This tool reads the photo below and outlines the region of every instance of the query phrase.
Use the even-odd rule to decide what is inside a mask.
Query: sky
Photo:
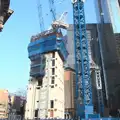
[[[36,0],[11,0],[11,3],[10,8],[14,10],[13,14],[7,22],[4,27],[3,32],[0,33],[0,88],[6,89],[10,92],[14,92],[18,90],[19,89],[26,89],[27,83],[28,85],[30,66],[30,61],[28,58],[27,46],[28,46],[31,36],[36,34],[40,32],[39,22],[38,15]],[[68,15],[66,21],[67,23],[71,23],[71,25],[73,20],[72,13],[72,7],[71,0],[61,0],[62,1],[60,2],[56,2],[56,8],[57,8],[56,12],[60,14],[58,14],[59,17],[61,13],[65,11],[68,11]],[[86,22],[89,23],[95,23],[96,21],[94,4],[94,0],[86,0],[85,6]],[[48,29],[52,20],[51,16],[49,11],[48,0],[42,0],[43,10],[43,15],[44,19],[45,29]],[[56,0],[56,1],[60,1],[60,0]]]

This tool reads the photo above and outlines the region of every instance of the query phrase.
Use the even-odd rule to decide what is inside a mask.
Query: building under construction
[[[9,111],[9,107],[11,106],[9,106],[10,100],[8,90],[0,89],[0,119],[4,119],[8,118]]]
[[[26,119],[41,118],[64,118],[64,108],[65,110],[64,103],[65,103],[64,96],[64,61],[66,60],[68,53],[66,49],[66,46],[63,39],[62,33],[59,31],[51,29],[51,30],[43,32],[37,35],[32,37],[29,46],[28,45],[29,59],[31,60],[30,77],[27,94],[27,102],[26,106],[25,117]]]

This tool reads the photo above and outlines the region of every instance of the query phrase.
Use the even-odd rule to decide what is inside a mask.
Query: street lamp
[[[0,32],[1,32],[4,26],[4,25],[9,18],[12,14],[13,12],[13,10],[9,9],[10,1],[11,0],[0,0]]]

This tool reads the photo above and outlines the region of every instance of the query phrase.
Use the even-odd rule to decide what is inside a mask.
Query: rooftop
[[[33,42],[37,40],[40,40],[40,38],[45,38],[49,36],[57,34],[55,35],[58,36],[62,36],[61,30],[60,32],[59,32],[54,29],[49,29],[51,30],[47,30],[36,35],[33,35],[31,38],[31,42]]]

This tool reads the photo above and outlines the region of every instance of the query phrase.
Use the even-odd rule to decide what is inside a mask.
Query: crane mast
[[[68,12],[65,12],[62,14],[59,19],[56,18],[56,8],[55,8],[55,3],[54,0],[49,0],[50,11],[52,16],[52,24],[51,25],[52,25],[52,27],[54,30],[58,30],[59,29],[60,30],[62,28],[62,29],[67,29],[70,26],[67,24],[64,23],[64,18],[65,18]],[[60,29],[59,29],[60,28]]]
[[[49,0],[50,11],[52,15],[52,20],[55,21],[56,19],[56,11],[55,7],[54,0]]]
[[[73,12],[74,30],[74,36],[75,54],[75,63],[76,69],[75,67],[76,73],[76,97],[75,95],[76,101],[76,116],[79,117],[88,118],[88,114],[93,114],[92,96],[92,92],[90,76],[89,58],[88,55],[88,43],[86,33],[85,12],[84,14],[84,1],[82,0],[73,0]],[[88,110],[88,112],[84,112],[87,110]]]
[[[44,27],[44,21],[43,23],[44,19],[43,21],[42,9],[42,5],[40,0],[37,0],[37,2],[38,14],[40,27],[41,32],[43,32],[45,30]]]

